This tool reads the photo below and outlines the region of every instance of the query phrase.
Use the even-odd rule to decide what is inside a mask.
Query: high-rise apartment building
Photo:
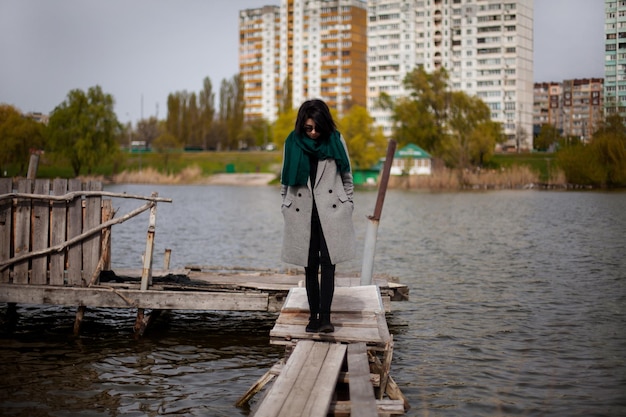
[[[395,99],[406,95],[401,82],[408,73],[420,65],[429,73],[442,67],[448,71],[451,88],[481,98],[491,109],[492,120],[502,123],[507,140],[505,146],[521,149],[532,149],[533,101],[533,0],[368,0],[368,109],[387,136],[391,135],[393,127],[390,113],[378,106],[378,98],[383,92]]]
[[[604,92],[604,101],[605,115],[607,116],[618,113],[624,118],[626,118],[626,1],[622,0],[605,0],[605,59]]]
[[[563,98],[562,88],[562,84],[557,82],[534,83],[533,123],[539,130],[543,124],[550,124],[559,130],[563,130],[562,96]]]
[[[276,111],[278,104],[280,88],[280,68],[279,64],[280,32],[280,8],[276,6],[266,6],[262,8],[241,10],[239,14],[239,69],[243,85],[245,106],[244,113],[244,118],[248,120],[262,118],[272,121],[276,119]]]
[[[542,124],[550,124],[559,130],[563,136],[577,137],[584,141],[588,141],[600,125],[603,119],[603,92],[604,80],[600,78],[590,79],[572,79],[561,82],[539,83],[534,84],[534,113],[533,122],[537,129],[537,134]]]
[[[354,103],[366,107],[366,57],[367,51],[366,24],[366,5],[364,0],[281,0],[280,6],[267,6],[260,9],[241,10],[239,15],[240,35],[240,74],[244,82],[245,116],[247,120],[262,117],[270,121],[275,121],[280,105],[289,102],[295,109],[306,99],[321,98],[341,115]]]
[[[240,72],[243,79],[246,104],[245,117],[249,119],[263,117],[271,121],[275,120],[279,106],[288,101],[295,108],[308,98],[320,97],[341,114],[352,104],[364,105],[388,138],[392,136],[393,126],[390,112],[378,106],[378,97],[384,92],[394,99],[406,96],[402,82],[407,73],[422,65],[428,73],[444,66],[450,76],[450,88],[481,98],[491,109],[492,120],[502,123],[507,139],[505,146],[521,149],[532,149],[533,101],[533,0],[366,0],[302,0],[281,0],[280,5],[240,11]]]
[[[568,136],[574,136],[579,138],[584,142],[589,140],[595,131],[599,128],[603,118],[603,92],[604,80],[600,78],[594,78],[592,79],[576,79],[563,81],[563,133]]]

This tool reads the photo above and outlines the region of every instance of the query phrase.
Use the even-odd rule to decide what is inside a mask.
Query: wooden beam
[[[0,302],[27,304],[44,304],[120,308],[137,308],[160,309],[246,311],[267,311],[268,305],[268,295],[254,292],[246,293],[228,293],[192,291],[143,291],[131,289],[115,289],[102,286],[86,287],[59,287],[35,285],[0,284]]]
[[[362,342],[349,344],[347,349],[348,351],[347,357],[349,380],[349,388],[351,407],[351,415],[362,417],[377,417],[378,415],[373,386],[370,381],[370,371],[366,344]]]

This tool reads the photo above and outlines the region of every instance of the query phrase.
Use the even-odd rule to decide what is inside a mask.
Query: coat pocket
[[[282,201],[281,209],[286,209],[292,205],[292,200],[287,198]]]

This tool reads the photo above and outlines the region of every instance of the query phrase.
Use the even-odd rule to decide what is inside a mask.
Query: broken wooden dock
[[[149,325],[151,315],[143,315],[147,308],[157,315],[161,310],[215,310],[280,312],[270,335],[270,343],[285,346],[285,358],[269,370],[239,401],[238,405],[246,404],[257,392],[266,391],[255,411],[255,416],[387,416],[403,414],[410,406],[390,374],[394,340],[388,329],[385,314],[391,310],[391,301],[408,300],[408,288],[386,276],[373,277],[369,285],[364,285],[360,276],[338,274],[332,308],[333,333],[305,333],[305,327],[309,316],[303,270],[284,272],[190,266],[178,271],[170,271],[166,261],[162,270],[153,269],[153,248],[157,202],[172,202],[155,194],[148,197],[103,192],[98,183],[82,184],[75,180],[20,180],[15,188],[10,179],[0,179],[0,302],[15,310],[16,304],[77,306],[74,333],[78,332],[86,307],[136,308],[135,335],[141,335]],[[142,269],[112,271],[110,257],[111,227],[147,210],[151,210]],[[117,219],[108,197],[146,199],[144,205]],[[265,391],[265,385],[277,376],[276,381]]]
[[[390,369],[393,350],[393,339],[388,330],[381,292],[376,285],[358,286],[336,288],[333,300],[332,320],[336,330],[332,333],[306,333],[305,328],[309,315],[305,288],[292,288],[270,333],[270,343],[285,346],[286,357],[269,370],[242,396],[236,405],[241,406],[246,404],[277,376],[272,386],[266,390],[262,399],[254,408],[254,417],[284,416],[373,416],[402,415],[411,407],[390,374]]]

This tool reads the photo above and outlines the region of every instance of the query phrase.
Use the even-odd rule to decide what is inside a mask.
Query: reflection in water
[[[506,191],[483,193],[432,193],[391,190],[386,197],[376,245],[375,273],[389,273],[410,287],[410,301],[394,303],[387,319],[396,344],[391,372],[413,407],[406,416],[564,416],[626,416],[626,286],[625,193]],[[268,344],[275,314],[174,311],[139,341],[132,339],[133,312],[113,309],[88,310],[80,338],[70,338],[75,310],[70,308],[19,306],[20,320],[14,333],[0,332],[0,361],[4,377],[0,385],[0,414],[31,416],[144,416],[148,415],[207,416],[249,415],[249,410],[236,409],[233,404],[282,354],[282,348]],[[158,267],[165,248],[172,248],[172,268],[193,264],[284,269],[279,256],[282,222],[278,189],[271,187],[179,186],[150,186],[131,185],[110,187],[106,190],[148,196],[153,190],[175,202],[158,204],[154,267]],[[113,268],[140,268],[148,222],[147,214],[113,228]],[[356,193],[355,224],[361,247],[369,215],[373,210],[377,193],[362,191]],[[120,216],[138,205],[130,200],[114,200]],[[360,271],[362,259],[338,267],[342,272]]]

